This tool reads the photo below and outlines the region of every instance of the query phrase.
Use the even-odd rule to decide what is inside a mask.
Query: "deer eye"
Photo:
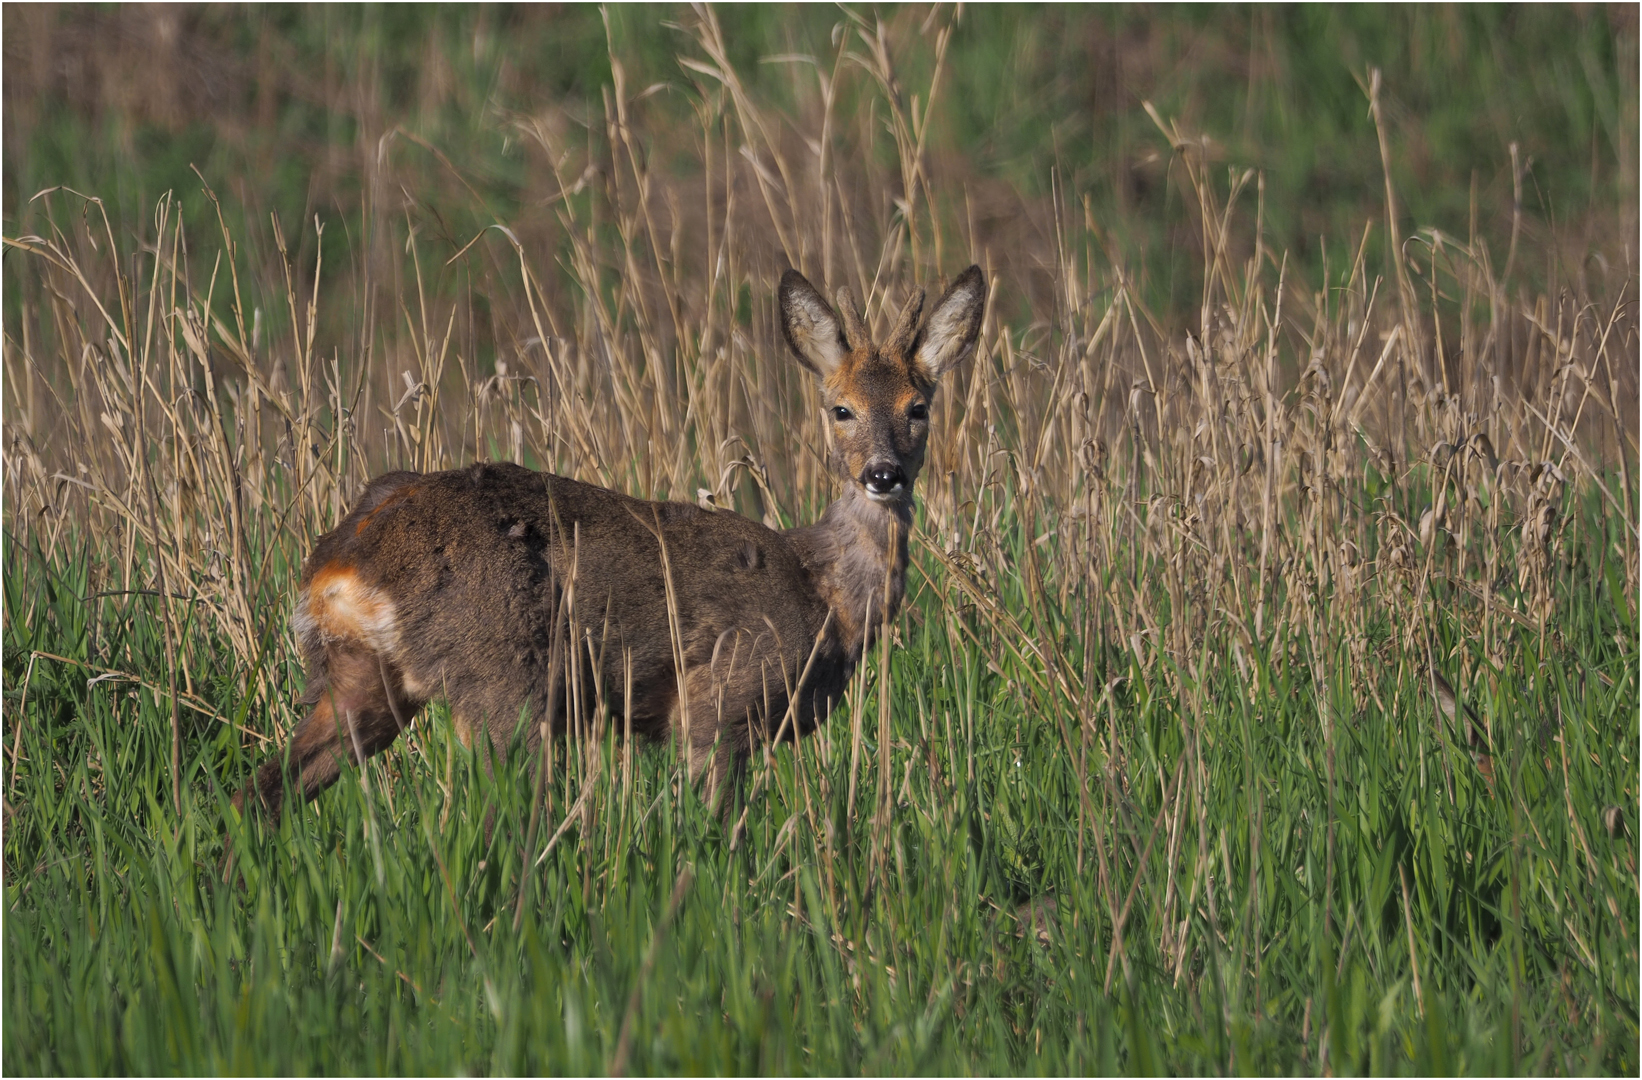
[[[916,421],[926,420],[928,417],[928,408],[926,404],[922,402],[914,402],[910,407],[908,411],[909,418]]]
[[[853,418],[853,414],[848,408],[841,406],[836,406],[831,410],[835,420],[839,422],[847,421]]]

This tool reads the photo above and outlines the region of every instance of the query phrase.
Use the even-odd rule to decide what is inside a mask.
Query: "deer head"
[[[778,293],[784,336],[801,363],[818,377],[832,438],[834,471],[846,482],[875,503],[910,506],[913,485],[922,466],[929,429],[929,411],[938,379],[971,352],[979,334],[986,295],[985,280],[979,266],[970,266],[952,283],[927,320],[923,320],[924,292],[919,288],[909,297],[885,343],[876,345],[848,288],[838,290],[836,312],[801,274],[791,269],[782,276]]]

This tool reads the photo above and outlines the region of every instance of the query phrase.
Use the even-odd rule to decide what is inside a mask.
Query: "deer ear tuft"
[[[918,339],[912,361],[931,382],[938,379],[972,352],[980,332],[986,299],[986,282],[980,267],[973,265],[959,275],[937,304]]]
[[[790,268],[782,277],[778,289],[778,303],[783,334],[789,346],[802,364],[815,375],[825,378],[838,368],[847,352],[839,320],[833,309],[803,275]]]

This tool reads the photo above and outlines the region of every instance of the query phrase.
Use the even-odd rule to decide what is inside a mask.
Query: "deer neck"
[[[857,484],[846,482],[841,498],[829,505],[816,524],[791,530],[787,533],[811,572],[819,592],[833,609],[833,636],[856,661],[873,642],[884,621],[895,616],[903,599],[908,558],[908,537],[912,520],[912,501],[910,489],[902,499],[879,503],[863,493]]]

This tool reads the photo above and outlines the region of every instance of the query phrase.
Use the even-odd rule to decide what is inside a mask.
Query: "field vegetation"
[[[815,9],[8,8],[4,16],[4,1068],[7,1072],[1620,1073],[1639,1070],[1637,40],[1634,11]],[[302,674],[289,618],[302,558],[376,472],[506,459],[651,497],[710,502],[780,526],[809,521],[832,496],[814,387],[779,342],[773,291],[786,266],[857,293],[880,331],[914,285],[937,287],[974,260],[993,287],[980,347],[936,398],[905,611],[822,732],[756,758],[747,795],[724,819],[702,803],[669,746],[628,746],[610,715],[554,743],[541,793],[521,759],[487,777],[435,707],[387,752],[272,829],[227,801],[297,720]]]

